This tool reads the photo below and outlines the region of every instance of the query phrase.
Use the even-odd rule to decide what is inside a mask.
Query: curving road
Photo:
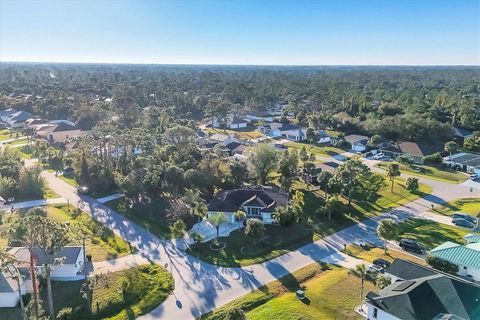
[[[79,196],[73,187],[48,172],[41,173],[52,190],[91,215],[95,219],[107,226],[139,250],[138,254],[126,258],[96,264],[96,268],[116,270],[147,260],[167,266],[175,280],[175,289],[172,295],[163,303],[151,312],[138,319],[193,319],[249,292],[260,286],[317,261],[323,261],[347,267],[353,267],[361,261],[338,252],[345,244],[349,244],[359,238],[381,245],[381,241],[375,235],[377,222],[386,217],[402,220],[412,216],[421,216],[441,222],[449,223],[449,219],[438,215],[423,213],[433,205],[437,205],[458,198],[470,196],[469,187],[420,178],[420,181],[431,186],[433,190],[432,194],[397,208],[384,215],[369,219],[267,262],[248,267],[228,268],[214,266],[190,256],[180,249],[183,245],[174,241],[160,239],[94,199],[86,196]]]

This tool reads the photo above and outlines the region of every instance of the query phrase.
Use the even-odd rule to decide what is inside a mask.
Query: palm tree
[[[377,228],[377,232],[378,236],[384,239],[384,252],[387,253],[387,246],[388,240],[393,240],[397,238],[398,236],[398,225],[394,220],[390,219],[383,219],[379,224]]]
[[[391,184],[391,192],[393,192],[393,189],[395,177],[400,176],[401,172],[400,173],[399,165],[395,163],[393,163],[389,165],[387,169],[387,175],[390,179],[392,183]]]
[[[209,215],[208,221],[209,220],[216,228],[216,239],[218,239],[219,235],[219,229],[221,224],[223,224],[226,220],[225,214],[222,212],[217,212],[217,213]]]
[[[367,270],[366,265],[362,263],[356,266],[355,267],[355,268],[350,271],[350,273],[357,277],[361,279],[361,283],[360,300],[360,310],[363,311],[364,290],[364,283],[367,277]]]
[[[384,274],[380,274],[376,279],[376,285],[381,289],[382,289],[390,285],[391,283],[391,278]]]

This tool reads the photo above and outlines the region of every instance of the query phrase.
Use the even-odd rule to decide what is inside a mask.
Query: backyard
[[[306,142],[305,143],[301,142],[297,142],[289,141],[290,142],[286,142],[283,144],[289,148],[294,149],[298,151],[303,150],[301,149],[305,147],[306,151],[315,155],[321,156],[324,157],[330,157],[338,155],[346,152],[345,150],[331,146],[328,143],[323,145],[316,145],[314,144],[312,145]]]
[[[363,319],[354,312],[354,308],[359,304],[360,280],[349,273],[347,269],[341,268],[320,263],[314,263],[284,277],[270,283],[202,317],[203,320],[219,320],[228,319],[229,312],[238,308],[245,312],[248,319],[274,319],[278,320],[286,319]],[[307,298],[303,301],[299,300],[294,293],[299,289],[304,290]],[[365,282],[365,293],[375,289],[374,285],[370,282]]]
[[[130,254],[130,250],[128,244],[108,229],[104,229],[101,224],[93,220],[90,216],[83,212],[78,215],[74,214],[77,210],[71,205],[69,213],[67,205],[46,206],[47,213],[47,217],[54,221],[62,223],[68,222],[73,223],[78,223],[88,227],[92,234],[91,238],[87,239],[86,244],[87,254],[92,255],[93,261],[100,261],[114,259]],[[8,231],[12,223],[22,215],[26,213],[26,209],[14,211],[13,214],[8,211],[3,213],[1,217],[2,223],[0,226],[0,247],[7,247],[7,243]],[[80,243],[72,242],[71,245],[80,245]]]
[[[450,170],[443,168],[434,166],[430,166],[414,164],[408,165],[399,163],[400,171],[403,173],[410,175],[428,178],[434,180],[457,184],[466,181],[469,176],[464,173],[457,171]],[[392,163],[398,163],[396,162],[386,162],[377,164],[377,167],[384,169]]]
[[[85,301],[82,297],[80,291],[83,281],[65,282],[52,282],[53,299],[56,314],[62,309],[68,307],[74,309],[70,319],[99,319],[124,320],[133,319],[152,310],[167,298],[174,289],[174,280],[170,273],[163,267],[156,265],[144,265],[139,267],[111,273],[94,278],[94,288],[91,307],[93,315],[88,315],[85,310]],[[20,307],[2,309],[2,320],[15,320],[20,319]],[[41,291],[45,311],[47,310],[46,301],[47,301],[46,290],[42,286]]]
[[[477,218],[480,214],[480,198],[461,198],[463,199],[458,199],[450,202],[441,206],[437,206],[433,211],[429,210],[438,214],[447,215],[449,216],[454,214],[456,212],[460,212],[469,214]]]
[[[235,130],[226,129],[212,128],[206,128],[205,131],[209,133],[211,135],[216,134],[220,134],[233,135],[235,138],[245,140],[257,139],[258,138],[264,137],[264,135],[255,128],[251,127],[246,127],[248,128],[243,128]]]

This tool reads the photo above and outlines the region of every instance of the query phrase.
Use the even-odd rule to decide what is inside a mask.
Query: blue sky
[[[446,1],[441,0],[323,1],[115,1],[15,1],[0,0],[0,61],[11,61],[146,63],[213,64],[358,65],[480,65],[480,0]]]

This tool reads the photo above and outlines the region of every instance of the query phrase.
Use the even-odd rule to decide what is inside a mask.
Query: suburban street
[[[74,188],[51,173],[44,171],[43,176],[52,190],[86,212],[119,235],[138,249],[138,253],[121,259],[96,263],[94,264],[95,274],[104,270],[116,271],[149,261],[167,266],[175,280],[175,289],[172,295],[163,303],[151,312],[139,319],[193,319],[255,289],[260,286],[317,261],[327,262],[350,268],[361,262],[340,252],[344,245],[360,239],[381,245],[381,240],[376,237],[376,226],[378,221],[386,217],[401,220],[414,216],[423,217],[442,223],[450,223],[450,218],[426,212],[432,205],[438,205],[446,201],[469,196],[469,186],[458,185],[420,178],[420,182],[427,184],[433,189],[432,194],[396,208],[385,214],[365,221],[340,231],[327,237],[264,263],[248,267],[228,268],[214,266],[190,256],[183,251],[183,242],[175,243],[175,240],[162,240],[122,216],[98,201],[87,196],[79,196]]]

